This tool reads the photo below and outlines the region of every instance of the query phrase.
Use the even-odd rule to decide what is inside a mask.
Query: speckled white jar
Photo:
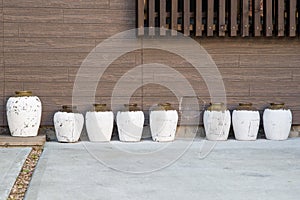
[[[229,110],[227,110],[224,104],[220,103],[213,103],[208,109],[204,111],[203,120],[206,135],[206,139],[216,141],[223,141],[228,139],[229,132],[231,123],[231,118]]]
[[[232,118],[232,123],[235,136],[236,140],[251,141],[256,140],[258,133],[260,121],[260,116],[259,111],[257,111],[254,107],[253,108],[251,103],[246,103],[248,104],[239,104],[239,107],[235,110],[233,111]]]
[[[7,112],[7,119],[9,128],[12,136],[23,137],[37,136],[41,120],[42,108],[42,104],[40,100],[37,96],[32,96],[32,92],[28,91],[16,91],[16,97],[10,97],[7,102],[6,108]]]
[[[7,102],[6,106],[6,110],[7,120],[10,132],[12,136],[23,137],[28,137],[37,136],[41,121],[42,111],[42,105],[41,100],[36,96],[32,96],[32,91],[16,91],[16,97],[10,97]]]
[[[143,130],[144,122],[144,113],[138,109],[136,104],[131,104],[129,105],[125,105],[125,110],[121,111],[118,111],[116,119],[118,130],[119,137],[120,141],[127,142],[137,142],[141,140]]]
[[[106,105],[107,104],[94,104],[94,110],[92,111],[88,111],[86,114],[86,119],[85,117],[86,123],[86,128],[90,142],[109,142],[111,139],[113,128],[114,119],[114,115],[112,111],[107,110]]]
[[[80,137],[83,128],[84,122],[84,118],[82,114],[80,113],[72,112],[72,108],[71,110],[69,110],[70,106],[65,106],[62,111],[59,111],[55,113],[54,118],[54,123],[56,135],[58,142],[60,142],[73,143],[78,141]]]
[[[178,120],[178,114],[176,110],[171,107],[171,104],[167,103],[165,104],[159,104],[157,109],[150,111],[150,128],[153,141],[161,142],[165,142],[174,141],[176,133],[177,126]]]
[[[284,108],[284,104],[283,103],[279,104],[276,104],[272,103],[270,107],[266,109],[265,110],[263,116],[263,122],[265,134],[267,139],[274,140],[286,140],[288,137],[291,129],[292,121],[292,114],[291,110]]]

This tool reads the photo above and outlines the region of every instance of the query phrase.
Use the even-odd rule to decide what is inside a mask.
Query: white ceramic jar
[[[207,140],[222,141],[227,140],[228,138],[231,123],[231,119],[230,112],[223,103],[212,103],[208,108],[208,109],[204,111],[203,119],[206,136]]]
[[[37,96],[33,96],[31,91],[16,91],[16,97],[10,97],[7,102],[6,108],[7,112],[7,119],[9,128],[12,136],[24,137],[37,136],[41,120],[42,108],[42,104],[40,100]]]
[[[54,123],[57,140],[60,142],[73,143],[78,141],[80,137],[83,128],[84,122],[84,118],[82,114],[77,112],[75,106],[63,106],[62,110],[55,113],[54,118]]]
[[[93,111],[88,111],[86,114],[86,119],[85,117],[86,123],[86,128],[89,139],[92,142],[109,142],[111,139],[112,133],[113,131],[114,115],[112,111],[108,110],[106,104],[94,104],[94,108]]]
[[[284,103],[278,103],[280,104],[272,103],[271,103],[269,108],[265,109],[263,116],[263,122],[265,134],[267,139],[274,140],[286,140],[288,137],[291,129],[292,121],[292,114],[291,110],[284,107]]]
[[[160,142],[164,142],[173,141],[175,138],[178,120],[178,115],[177,111],[173,108],[172,109],[171,104],[167,103],[163,104],[159,104],[157,109],[150,111],[150,127],[152,138],[155,141]]]
[[[129,142],[137,142],[141,140],[143,130],[144,122],[144,114],[137,106],[137,104],[125,104],[125,109],[122,111],[118,111],[116,119],[118,130],[119,137],[120,141]]]
[[[233,111],[232,118],[232,122],[234,133],[236,139],[239,140],[249,141],[256,140],[259,128],[260,120],[260,116],[259,111],[256,110],[252,105],[252,103],[240,103],[238,108],[237,109]]]

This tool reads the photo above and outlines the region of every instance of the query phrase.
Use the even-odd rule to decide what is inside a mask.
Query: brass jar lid
[[[209,111],[225,111],[227,109],[224,103],[210,103],[210,106],[206,109]]]
[[[60,111],[70,113],[74,113],[79,112],[77,110],[77,106],[69,105],[62,105],[62,110]]]
[[[285,109],[285,103],[281,102],[282,103],[270,103],[269,109],[275,110],[284,109]]]
[[[171,105],[171,103],[162,103],[157,105],[162,108],[162,109],[167,111],[168,110],[174,110],[174,109]]]
[[[15,95],[18,97],[21,97],[32,96],[32,91],[15,91]]]
[[[140,111],[140,109],[137,105],[136,103],[132,103],[128,104],[124,104],[125,107],[125,111]]]
[[[101,104],[95,103],[97,104],[93,104],[93,109],[94,107],[93,111],[100,112],[110,111],[109,110],[107,107],[107,104]]]
[[[236,110],[240,110],[253,111],[257,111],[257,110],[254,106],[253,108],[253,104],[251,103],[239,103],[239,105]]]

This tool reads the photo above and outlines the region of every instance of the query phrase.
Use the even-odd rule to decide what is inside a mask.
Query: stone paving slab
[[[26,147],[28,148],[0,148],[0,200],[4,200],[8,198],[11,189],[14,184],[17,177],[27,157],[31,151],[32,148]]]
[[[97,199],[106,200],[153,199],[218,199],[222,200],[259,199],[269,200],[280,199],[298,200],[300,196],[300,138],[283,141],[276,141],[260,140],[253,142],[244,142],[232,140],[224,142],[212,143],[203,140],[189,141],[176,141],[172,143],[156,143],[149,141],[137,143],[123,143],[115,141],[108,144],[83,142],[74,144],[46,143],[44,151],[41,157],[26,196],[26,200],[67,199]],[[205,157],[200,156],[205,151],[215,144],[214,149]]]

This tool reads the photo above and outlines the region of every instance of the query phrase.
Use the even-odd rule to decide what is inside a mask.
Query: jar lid
[[[224,103],[210,103],[210,105],[207,110],[212,111],[225,111],[227,109]]]
[[[282,103],[270,103],[270,104],[269,108],[273,110],[275,110],[284,109],[285,107],[285,103],[281,102]]]
[[[162,109],[167,111],[168,110],[174,110],[174,108],[172,108],[171,103],[161,103],[157,105],[162,108]]]
[[[129,104],[124,104],[125,108],[124,112],[125,111],[140,111],[140,109],[137,105],[137,103],[131,103]]]
[[[102,104],[97,103],[93,104],[94,109],[92,110],[98,112],[102,112],[109,111],[107,107],[107,104]]]
[[[18,97],[32,96],[32,91],[15,91],[15,95]]]
[[[64,112],[73,113],[79,112],[77,110],[77,106],[69,105],[62,105],[62,110],[60,111]]]
[[[249,103],[239,103],[239,106],[250,107],[254,104],[247,102]]]
[[[253,105],[254,104],[247,102],[249,103],[239,103],[239,105],[236,110],[240,110],[253,111],[257,111],[257,109],[251,105]]]

